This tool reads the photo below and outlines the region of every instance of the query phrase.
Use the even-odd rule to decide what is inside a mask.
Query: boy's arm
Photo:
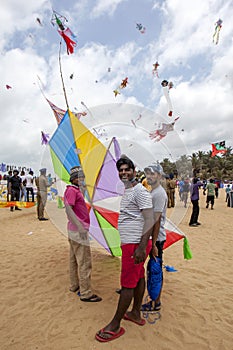
[[[152,250],[151,252],[153,256],[154,257],[158,256],[158,249],[156,245],[157,240],[158,238],[160,227],[161,220],[162,214],[161,212],[155,212],[154,215],[155,224],[154,225],[152,235]]]
[[[153,208],[147,208],[149,209],[144,209],[143,208],[142,213],[144,220],[143,233],[138,248],[135,250],[134,255],[134,259],[136,264],[138,264],[145,261],[146,257],[146,250],[148,242],[149,239],[152,233],[153,228],[154,224],[154,219]]]
[[[87,233],[87,231],[84,227],[80,220],[77,217],[73,210],[73,206],[66,204],[65,207],[67,216],[69,221],[74,225],[77,227],[77,231],[82,234],[83,233]]]

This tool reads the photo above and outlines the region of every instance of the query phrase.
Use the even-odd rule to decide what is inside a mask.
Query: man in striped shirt
[[[120,325],[122,319],[130,321],[141,326],[145,325],[145,320],[141,318],[140,311],[145,288],[145,278],[144,263],[151,249],[152,245],[150,238],[152,231],[154,221],[153,216],[153,208],[151,195],[142,184],[137,182],[136,177],[135,166],[131,160],[125,156],[121,156],[116,165],[119,173],[119,177],[125,186],[125,191],[121,201],[120,209],[120,213],[118,221],[118,227],[120,235],[122,252],[121,283],[121,291],[117,309],[115,314],[110,323],[96,334],[96,339],[101,342],[106,342],[115,339],[124,334],[125,330]],[[133,298],[133,306],[131,311],[127,311],[131,303]]]

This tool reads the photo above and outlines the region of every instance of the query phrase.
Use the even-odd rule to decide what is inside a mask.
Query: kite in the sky
[[[42,22],[41,22],[40,18],[37,17],[36,19],[37,23],[41,26],[43,26]]]
[[[83,116],[86,116],[88,114],[84,111],[82,112],[76,112],[78,113],[74,112],[76,113],[73,112],[75,116],[79,119]]]
[[[131,121],[134,126],[135,128],[136,126],[136,122],[140,120],[142,116],[140,113],[139,116],[134,120],[132,119]]]
[[[86,187],[87,191],[85,198],[90,217],[90,235],[113,256],[121,256],[120,236],[118,230],[118,219],[119,213],[111,209],[112,203],[112,199],[120,199],[124,191],[124,186],[119,178],[116,166],[116,161],[119,157],[120,152],[119,145],[116,145],[117,139],[113,137],[108,147],[105,147],[89,129],[68,110],[61,121],[49,142],[51,156],[55,174],[63,181],[68,184],[70,179],[69,171],[74,166],[81,166],[85,175]],[[167,238],[164,246],[168,247],[174,243],[181,239],[185,239],[185,235],[178,228],[167,223],[166,228]],[[188,258],[184,250],[184,258]],[[114,146],[114,153],[112,149]]]
[[[69,21],[63,16],[58,14],[57,12],[53,11],[51,22],[53,26],[56,24],[58,28],[58,32],[64,40],[66,44],[67,48],[67,54],[73,54],[74,52],[74,48],[76,47],[77,43],[77,39],[75,35],[72,32],[64,23]]]
[[[215,24],[215,30],[213,36],[213,43],[215,43],[217,45],[219,41],[219,37],[220,31],[221,30],[223,21],[220,18]]]
[[[9,85],[6,85],[6,89],[8,89],[8,90],[13,88]]]
[[[41,132],[41,144],[43,145],[47,145],[49,142],[50,137],[49,134],[47,134],[42,131]]]
[[[173,109],[169,94],[169,90],[173,87],[173,83],[171,82],[166,81],[168,80],[163,80],[161,83],[163,90],[163,92],[167,102],[169,110],[168,115],[170,117],[172,117],[173,111]]]
[[[113,90],[115,97],[119,94],[120,94],[119,90],[118,89],[114,89],[116,90]]]
[[[60,108],[55,105],[50,101],[46,98],[46,100],[50,106],[53,112],[57,122],[57,124],[61,124],[60,123],[63,117],[66,112],[66,111]]]
[[[146,30],[146,28],[140,23],[136,23],[136,27],[140,32],[140,33],[144,34]]]
[[[100,127],[101,128],[92,128],[95,135],[98,139],[101,137],[106,137],[108,136],[105,129]]]
[[[124,78],[126,79],[123,79],[121,84],[120,87],[122,89],[126,87],[128,83],[128,77]]]
[[[149,133],[149,137],[156,142],[160,141],[162,139],[166,136],[168,132],[173,131],[174,129],[175,122],[180,118],[178,117],[171,123],[161,123],[157,129]]]
[[[152,72],[154,76],[155,74],[158,78],[158,71],[159,63],[156,61],[153,65],[153,69]]]
[[[126,87],[128,83],[128,77],[126,77],[126,78],[122,80],[121,84],[114,90],[113,90],[115,97],[119,94],[120,94],[120,93],[119,89],[123,89],[126,88]]]

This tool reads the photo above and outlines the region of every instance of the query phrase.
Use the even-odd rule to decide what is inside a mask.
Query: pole
[[[60,74],[62,83],[63,91],[66,103],[67,109],[68,110],[69,110],[69,106],[67,97],[66,93],[65,86],[63,78],[61,63],[61,49],[62,41],[60,41],[59,56],[59,60]]]

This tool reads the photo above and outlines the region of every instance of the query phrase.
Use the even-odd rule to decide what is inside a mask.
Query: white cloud
[[[125,1],[128,1],[126,0],[98,0],[97,3],[93,9],[91,13],[92,17],[95,18],[106,14],[110,16],[112,16],[116,10],[119,5]]]
[[[136,39],[125,34],[125,42],[121,45],[115,45],[113,32],[109,23],[106,29],[113,40],[110,46],[94,42],[88,42],[78,46],[75,54],[66,56],[64,42],[62,48],[62,70],[69,104],[71,109],[83,110],[82,100],[91,111],[98,105],[122,103],[132,105],[150,107],[157,112],[156,121],[172,121],[167,115],[167,105],[162,93],[161,80],[166,79],[174,81],[174,88],[169,91],[174,110],[174,116],[181,116],[175,126],[175,132],[168,135],[164,140],[165,148],[171,149],[177,154],[184,151],[183,141],[190,153],[199,149],[208,150],[211,142],[225,139],[228,146],[232,141],[231,133],[233,128],[232,109],[232,94],[233,80],[231,19],[233,15],[233,9],[230,2],[208,1],[191,2],[172,0],[154,8],[154,20],[161,15],[162,28],[153,41],[148,39],[149,33]],[[41,79],[46,97],[61,108],[66,109],[58,63],[59,36],[51,26],[48,14],[49,5],[47,1],[27,4],[26,0],[14,1],[10,0],[2,6],[0,17],[4,25],[0,37],[0,73],[1,77],[0,88],[1,121],[0,136],[1,143],[0,162],[23,164],[38,169],[44,149],[41,145],[40,136],[41,130],[52,134],[56,127],[56,122],[51,110],[41,93],[38,86],[37,74]],[[116,9],[123,1],[98,1],[95,8],[95,21],[101,21],[101,14],[116,15]],[[93,1],[84,0],[78,3],[72,1],[68,4],[83,15],[81,34],[90,31],[90,17],[85,28],[85,14],[89,8],[93,8]],[[212,43],[213,26],[219,16],[223,19],[223,25],[218,46]],[[127,75],[129,79],[129,85],[115,99],[113,91]],[[139,125],[146,130],[154,127],[154,120],[143,118]],[[158,58],[160,66],[158,70],[159,78],[152,76],[152,65]],[[130,128],[127,138],[128,144],[135,141],[135,130]],[[34,22],[38,13],[45,22],[42,29]],[[133,12],[132,1],[127,1],[128,10]],[[109,123],[117,121],[111,119],[113,114],[106,113]],[[31,32],[35,42],[30,44],[31,38],[26,34]],[[6,84],[12,85],[12,89],[5,89]],[[69,12],[70,21],[76,21]],[[164,143],[154,145],[159,149]],[[166,155],[167,151],[162,150],[161,154]],[[127,119],[123,114],[122,121]],[[73,79],[69,78],[74,73]]]

